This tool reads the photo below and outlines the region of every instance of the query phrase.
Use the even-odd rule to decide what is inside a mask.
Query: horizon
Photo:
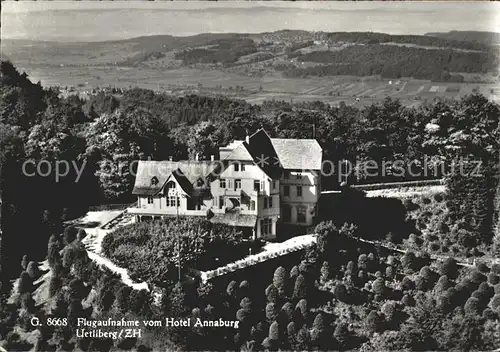
[[[475,31],[500,33],[500,23],[497,19],[500,13],[500,3],[492,2],[400,2],[396,3],[378,2],[238,2],[231,1],[217,2],[190,1],[174,2],[2,2],[2,39],[56,42],[102,42],[132,39],[142,37],[165,35],[183,37],[210,33],[214,34],[225,33],[255,34],[285,30],[302,30],[312,32],[375,32],[396,35],[423,35],[430,32]],[[470,11],[477,13],[476,18],[483,18],[482,22],[471,20]],[[258,16],[259,22],[252,21]]]

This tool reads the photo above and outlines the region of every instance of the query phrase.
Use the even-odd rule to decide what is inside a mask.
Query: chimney
[[[211,161],[213,162],[215,159],[215,155],[211,155]]]
[[[250,139],[248,129],[246,129],[246,134],[245,141],[248,145],[249,143],[249,137]]]
[[[173,161],[173,157],[171,156],[169,156],[169,161]]]

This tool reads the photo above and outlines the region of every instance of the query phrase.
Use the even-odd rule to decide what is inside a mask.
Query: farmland
[[[260,104],[265,100],[306,101],[318,100],[333,104],[344,101],[348,104],[365,105],[378,101],[387,96],[398,98],[406,105],[413,105],[425,100],[431,100],[436,97],[458,97],[477,92],[493,98],[500,97],[500,91],[497,84],[473,83],[437,83],[426,80],[402,79],[393,81],[376,77],[363,78],[351,76],[303,78],[282,78],[278,74],[262,77],[251,77],[213,70],[206,70],[194,68],[181,68],[159,71],[155,69],[139,67],[137,68],[96,66],[98,67],[45,67],[23,68],[32,79],[48,86],[74,86],[80,91],[88,91],[93,88],[111,86],[118,88],[138,87],[175,94],[197,93],[207,95],[222,94],[247,100],[251,103]]]
[[[247,35],[239,34],[206,34],[189,37],[155,36],[118,41],[83,43],[40,42],[7,40],[2,42],[2,55],[12,61],[34,81],[38,81],[47,86],[73,87],[72,91],[88,94],[95,88],[112,87],[120,88],[139,87],[176,95],[192,94],[215,95],[221,94],[259,104],[268,99],[291,101],[321,101],[333,104],[344,101],[349,105],[367,105],[389,96],[400,99],[404,105],[413,105],[438,97],[456,98],[476,92],[493,99],[500,98],[497,73],[487,68],[495,66],[496,57],[489,46],[467,42],[450,41],[428,36],[395,36],[373,33],[313,33],[301,31],[282,31],[278,32]],[[401,63],[389,63],[382,69],[375,66],[370,69],[379,73],[366,76],[367,59],[357,54],[374,50],[386,51],[385,47],[391,50],[385,54],[390,58],[422,55],[421,60],[432,60],[428,62],[413,61],[400,64],[427,78],[415,79],[392,69]],[[448,72],[445,62],[433,73],[428,70],[435,58],[442,61],[456,60],[448,69],[461,67],[468,72]],[[360,58],[356,65],[342,68],[345,63],[334,61],[352,58],[353,53]],[[472,56],[483,59],[484,64],[475,64]],[[347,71],[347,75],[335,75],[339,71]],[[463,59],[469,60],[464,67]]]

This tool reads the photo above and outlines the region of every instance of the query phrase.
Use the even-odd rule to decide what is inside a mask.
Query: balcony
[[[240,189],[235,189],[237,190],[231,189],[225,189],[224,192],[224,196],[233,197],[241,197],[242,193],[242,190]]]
[[[134,215],[141,215],[160,216],[164,215],[175,216],[179,215],[180,216],[206,216],[208,211],[204,210],[188,210],[179,208],[178,211],[176,207],[172,207],[160,209],[150,208],[141,208],[134,207],[126,209],[128,213]]]

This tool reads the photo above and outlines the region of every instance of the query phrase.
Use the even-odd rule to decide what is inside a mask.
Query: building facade
[[[213,222],[225,223],[229,225],[249,229],[253,237],[269,240],[275,239],[279,224],[309,226],[313,224],[321,191],[321,178],[322,150],[316,140],[308,139],[272,139],[262,128],[244,141],[235,141],[219,150],[219,160],[201,161],[139,161],[133,194],[138,196],[137,206],[127,210],[139,221],[154,219],[170,216],[204,216]]]

